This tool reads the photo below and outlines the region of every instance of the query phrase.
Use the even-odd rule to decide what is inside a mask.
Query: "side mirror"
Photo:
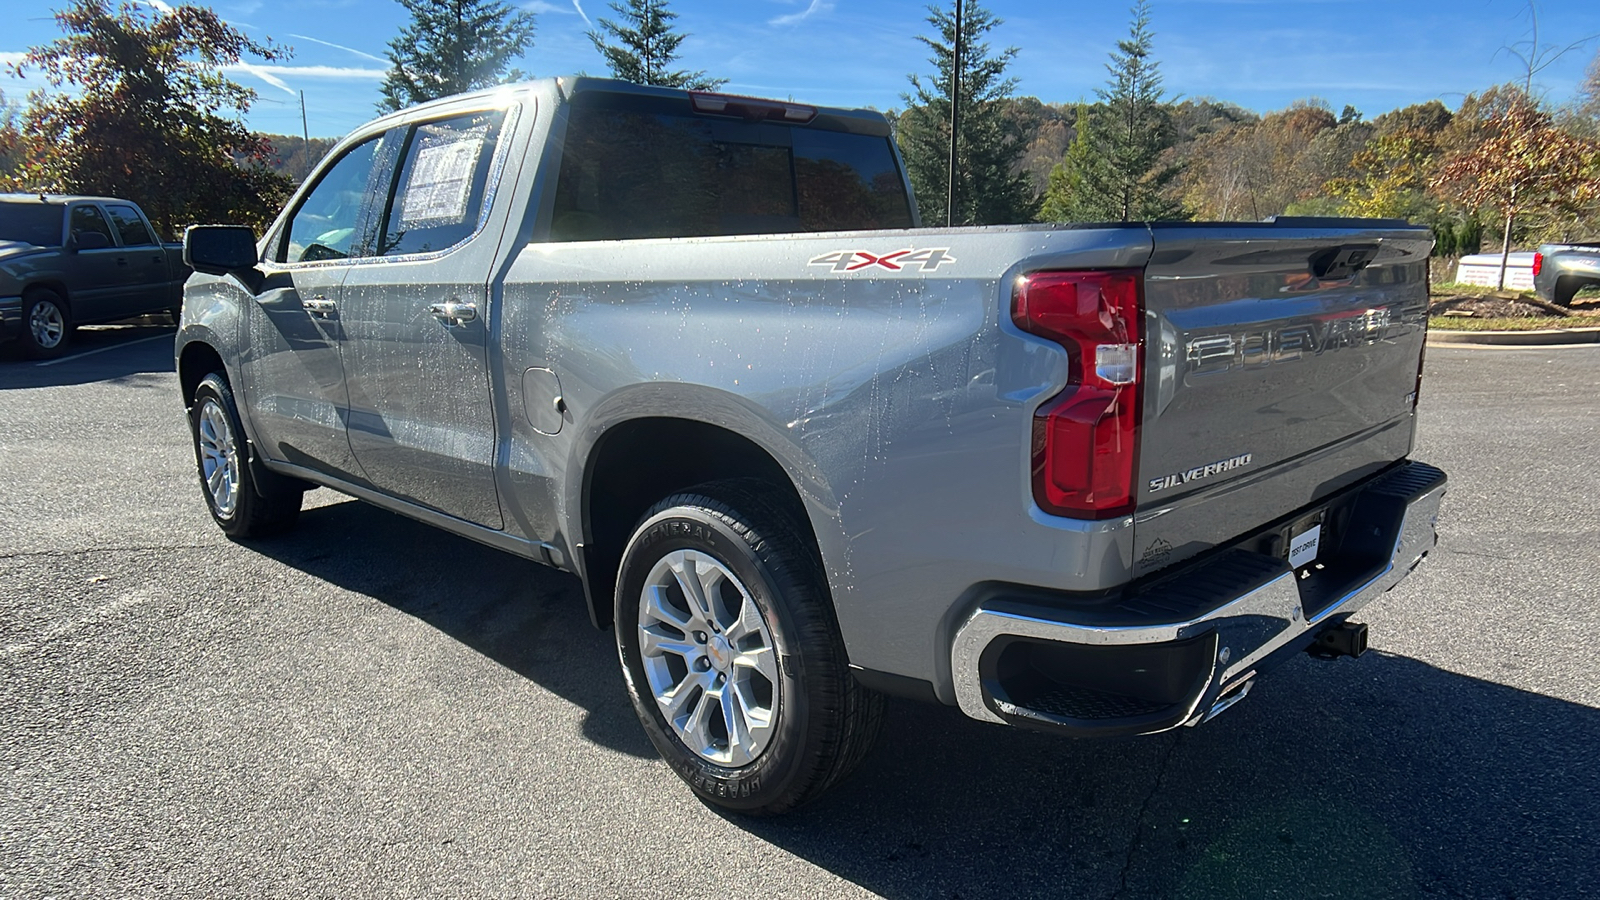
[[[183,258],[186,265],[199,272],[214,275],[224,275],[238,273],[254,268],[259,261],[256,248],[257,239],[252,229],[246,226],[220,225],[197,225],[186,228],[183,243]]]
[[[90,231],[73,234],[71,245],[72,252],[103,249],[110,247],[110,242],[106,235],[100,232]]]

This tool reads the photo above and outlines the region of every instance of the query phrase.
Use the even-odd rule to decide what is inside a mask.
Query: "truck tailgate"
[[[1426,325],[1427,265],[1432,238],[1425,229],[1379,223],[1363,225],[1281,220],[1251,225],[1153,227],[1154,250],[1145,275],[1145,399],[1140,433],[1134,571],[1138,576],[1216,546],[1254,527],[1282,518],[1406,457],[1413,439],[1415,393]]]

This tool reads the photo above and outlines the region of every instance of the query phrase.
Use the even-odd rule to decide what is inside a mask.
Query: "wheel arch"
[[[582,535],[581,545],[575,548],[591,620],[600,628],[611,625],[614,592],[623,549],[643,514],[654,504],[671,494],[711,481],[735,478],[755,478],[772,485],[796,520],[807,527],[802,539],[823,560],[818,521],[837,514],[830,489],[800,448],[776,435],[777,428],[764,420],[731,422],[726,417],[674,414],[670,403],[652,413],[619,419],[593,431],[581,445],[568,496],[578,497],[576,532]]]
[[[46,278],[28,283],[21,291],[21,296],[25,297],[40,290],[48,290],[60,296],[68,305],[67,313],[71,314],[71,296],[64,281]]]
[[[178,351],[177,368],[184,404],[187,409],[192,401],[195,391],[206,375],[212,372],[221,372],[237,391],[237,386],[228,370],[221,354],[211,342],[203,339],[192,339],[185,342]]]

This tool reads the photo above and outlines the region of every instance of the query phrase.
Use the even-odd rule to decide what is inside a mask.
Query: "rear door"
[[[363,471],[381,491],[480,525],[497,529],[504,527],[494,476],[496,445],[487,356],[491,322],[488,286],[498,256],[498,229],[485,229],[506,160],[511,109],[464,109],[406,127],[400,162],[378,222],[374,252],[383,262],[354,267],[344,287],[341,315],[345,338],[343,356],[350,392],[350,442]]]
[[[1197,553],[1319,500],[1407,455],[1411,447],[1419,363],[1426,322],[1429,232],[1403,226],[1281,220],[1276,223],[1216,226],[1157,226],[1144,286],[1146,314],[1145,406],[1140,437],[1135,571],[1140,574]]]
[[[104,209],[120,239],[124,252],[122,258],[130,290],[124,315],[133,315],[154,311],[163,311],[172,306],[172,276],[169,271],[166,251],[159,243],[142,215],[132,205],[107,203]]]

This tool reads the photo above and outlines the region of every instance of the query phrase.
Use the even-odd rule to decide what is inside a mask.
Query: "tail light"
[[[1544,257],[1541,252],[1535,252],[1532,264],[1532,274],[1536,277],[1541,273]]]
[[[1142,269],[1033,273],[1017,280],[1012,320],[1022,330],[1062,345],[1068,352],[1070,370],[1066,389],[1040,407],[1033,422],[1033,486],[1035,501],[1048,513],[1084,519],[1106,519],[1131,513],[1136,501],[1137,444],[1142,374]]]

